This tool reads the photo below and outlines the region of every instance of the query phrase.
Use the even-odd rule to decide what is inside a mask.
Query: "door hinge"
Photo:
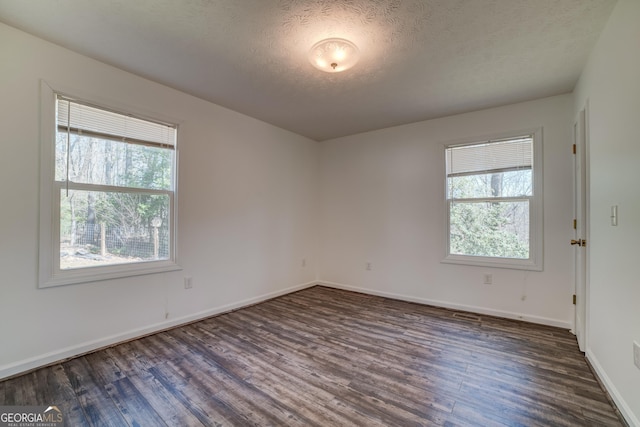
[[[572,149],[572,153],[575,154],[576,154],[577,150],[577,148],[576,144],[573,144]]]
[[[574,219],[573,222],[573,229],[577,229],[577,219]]]
[[[577,300],[576,294],[573,294],[572,299],[573,305],[576,305],[576,298]]]

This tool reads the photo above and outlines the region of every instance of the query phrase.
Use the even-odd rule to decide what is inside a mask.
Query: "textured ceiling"
[[[422,120],[559,94],[571,92],[616,0],[181,0],[0,0],[0,21],[99,60],[311,138],[321,140]],[[360,48],[361,60],[353,69],[329,75],[313,68],[307,59],[309,49],[318,39],[338,36],[352,41]]]

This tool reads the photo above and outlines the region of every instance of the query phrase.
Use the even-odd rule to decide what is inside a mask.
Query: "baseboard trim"
[[[594,372],[615,404],[620,413],[629,426],[636,426],[640,427],[640,421],[632,411],[631,409],[615,387],[596,357],[590,349],[586,350],[585,355]]]
[[[317,280],[309,282],[239,301],[155,324],[83,343],[47,353],[14,363],[0,366],[0,380],[24,374],[43,367],[52,365],[105,348],[111,347],[118,344],[202,320],[207,318],[243,308],[271,299],[317,285]]]
[[[375,290],[328,281],[318,280],[319,285],[378,296],[399,300],[464,311],[504,318],[557,327],[568,330],[570,330],[572,325],[568,322],[560,320],[525,314],[506,311],[490,309],[482,307],[454,303],[411,296],[407,295]]]

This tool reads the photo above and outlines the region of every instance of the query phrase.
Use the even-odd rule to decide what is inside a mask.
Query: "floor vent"
[[[453,312],[453,317],[461,319],[466,320],[477,322],[481,322],[481,318],[472,314],[466,313],[461,313],[455,312],[454,314]]]

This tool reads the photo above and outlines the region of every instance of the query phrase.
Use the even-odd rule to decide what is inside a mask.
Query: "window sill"
[[[182,270],[182,267],[172,261],[150,261],[150,262],[99,267],[88,267],[80,269],[60,271],[54,274],[50,277],[41,278],[38,288],[45,288],[68,285],[100,281],[144,275],[168,272]]]
[[[449,255],[441,261],[441,263],[473,266],[497,268],[536,271],[543,271],[542,263],[537,263],[533,260],[524,260],[504,258],[474,256],[454,255]]]

